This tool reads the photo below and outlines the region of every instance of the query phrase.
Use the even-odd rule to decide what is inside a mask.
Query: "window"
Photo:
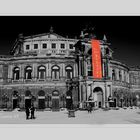
[[[52,79],[54,79],[58,80],[60,77],[60,68],[57,66],[53,66],[52,69]]]
[[[42,46],[43,49],[46,49],[47,48],[47,44],[45,43],[43,43]]]
[[[115,80],[116,76],[115,74],[115,70],[112,70],[112,80]]]
[[[92,71],[89,70],[88,72],[88,76],[92,76],[92,74],[93,76]]]
[[[65,44],[61,44],[61,49],[65,49]]]
[[[41,79],[45,79],[46,71],[46,70],[45,66],[39,66],[38,69],[38,78]]]
[[[55,49],[56,48],[56,44],[54,43],[52,43],[52,49]]]
[[[73,47],[74,49],[73,44],[69,44],[69,49],[73,49]]]
[[[19,80],[19,75],[20,71],[19,67],[15,67],[13,70],[13,80]]]
[[[29,50],[30,49],[30,45],[26,45],[26,50]]]
[[[29,66],[25,68],[25,79],[32,79],[32,67]]]
[[[119,73],[119,80],[122,81],[122,75],[120,70]]]
[[[38,44],[34,44],[34,49],[38,49]]]
[[[72,79],[73,77],[73,68],[71,66],[67,66],[66,69],[66,75],[67,79]]]

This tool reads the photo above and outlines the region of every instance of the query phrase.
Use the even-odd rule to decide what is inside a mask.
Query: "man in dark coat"
[[[32,105],[30,109],[31,111],[31,119],[35,119],[34,113],[35,109],[33,105]]]
[[[26,119],[29,119],[30,112],[29,107],[26,107]]]

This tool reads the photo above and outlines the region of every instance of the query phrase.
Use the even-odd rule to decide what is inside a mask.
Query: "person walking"
[[[31,119],[35,119],[35,118],[34,114],[35,110],[34,106],[32,105],[30,109],[31,111]]]
[[[92,105],[90,103],[89,108],[89,112],[92,113]]]
[[[89,114],[90,111],[90,105],[88,103],[87,110]]]
[[[29,119],[30,113],[29,107],[26,107],[26,119]]]

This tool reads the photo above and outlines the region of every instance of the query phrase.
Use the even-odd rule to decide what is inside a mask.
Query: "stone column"
[[[48,78],[49,74],[48,63],[44,66],[46,66],[46,80]]]
[[[48,65],[48,74],[50,80],[51,78],[51,66],[52,66],[50,62]]]
[[[32,73],[33,79],[36,81],[38,77],[37,78],[38,69],[38,65],[37,64],[33,64],[33,66],[32,70],[33,68]]]
[[[65,70],[65,64],[63,62],[62,66],[63,72],[63,77],[67,76],[66,75]]]
[[[25,65],[21,65],[21,79],[23,80],[24,79],[24,75]]]

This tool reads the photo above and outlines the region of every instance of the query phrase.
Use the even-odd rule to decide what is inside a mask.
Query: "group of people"
[[[92,113],[92,105],[90,104],[88,104],[87,109],[88,113]]]
[[[35,119],[35,116],[34,115],[35,109],[33,105],[30,106],[32,107],[26,107],[26,119]],[[30,115],[31,113],[31,117]]]

